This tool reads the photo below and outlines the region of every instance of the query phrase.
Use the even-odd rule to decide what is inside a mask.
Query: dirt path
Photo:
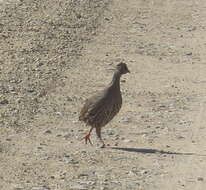
[[[112,2],[105,12],[102,22],[102,28],[98,29],[96,37],[84,49],[77,65],[64,73],[62,77],[62,84],[48,95],[51,103],[59,105],[52,115],[39,114],[33,124],[33,128],[20,134],[14,134],[8,129],[2,129],[1,152],[1,185],[1,189],[51,190],[84,189],[110,189],[175,190],[179,189],[192,190],[202,190],[206,188],[206,148],[205,135],[206,99],[205,40],[205,32],[206,2],[202,0],[176,0],[172,1],[166,0],[149,1],[120,0]],[[124,103],[120,114],[103,131],[103,136],[108,145],[104,150],[86,145],[80,140],[88,129],[78,122],[78,112],[85,98],[92,94],[110,81],[112,73],[109,69],[115,66],[123,58],[128,64],[131,74],[124,77],[121,83]],[[91,140],[96,143],[95,134]]]

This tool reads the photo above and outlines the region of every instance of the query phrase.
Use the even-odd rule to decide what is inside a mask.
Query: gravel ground
[[[0,68],[1,75],[0,90],[0,126],[0,190],[84,190],[88,189],[107,190],[202,190],[206,188],[206,164],[205,160],[206,152],[205,129],[206,107],[205,68],[206,52],[206,0],[136,0],[125,0],[103,1],[98,0],[60,1],[31,1],[1,1],[0,38],[1,63]],[[109,83],[113,74],[111,70],[121,60],[125,60],[131,73],[121,78],[121,87],[123,98],[123,105],[117,117],[102,130],[102,136],[107,146],[103,149],[98,148],[98,142],[94,133],[91,137],[94,146],[85,145],[82,137],[90,130],[78,121],[79,112],[85,99]]]
[[[58,1],[52,0],[37,1],[32,0],[8,1],[1,2],[0,13],[0,78],[0,127],[12,127],[21,130],[29,125],[40,110],[44,113],[44,107],[47,107],[47,114],[54,111],[55,105],[49,105],[49,98],[43,98],[57,86],[62,85],[62,72],[78,66],[77,60],[81,55],[81,51],[85,43],[89,42],[93,35],[95,35],[95,30],[99,24],[99,20],[108,2],[105,0],[67,0],[69,1],[62,0]]]

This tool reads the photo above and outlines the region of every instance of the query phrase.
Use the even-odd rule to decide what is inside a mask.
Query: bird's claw
[[[86,145],[88,140],[90,144],[93,145],[90,139],[90,134],[88,134],[82,139],[86,139],[85,140]]]

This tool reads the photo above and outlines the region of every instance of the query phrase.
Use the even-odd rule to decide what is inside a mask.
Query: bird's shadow
[[[111,149],[123,151],[138,153],[147,154],[159,154],[174,155],[189,155],[202,156],[206,156],[206,155],[199,154],[195,153],[189,153],[177,152],[167,151],[154,149],[138,148],[131,148],[115,147],[110,147]]]

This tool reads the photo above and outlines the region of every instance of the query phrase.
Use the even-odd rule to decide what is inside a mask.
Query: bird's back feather
[[[112,120],[114,116],[118,113],[121,107],[122,103],[122,99],[120,90],[113,88],[110,86],[104,90],[99,92],[98,93],[87,100],[86,101],[80,113],[79,120],[84,122],[88,125],[96,127],[101,127],[105,125],[111,120]]]

